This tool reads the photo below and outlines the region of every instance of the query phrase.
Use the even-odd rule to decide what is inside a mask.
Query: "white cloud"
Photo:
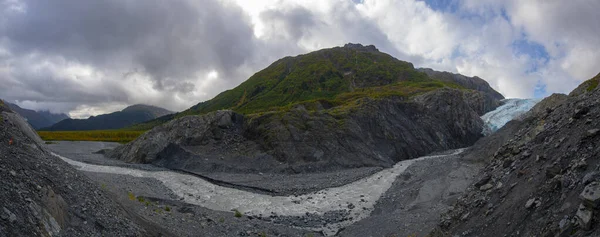
[[[87,5],[74,0],[67,8],[56,8],[54,4],[29,7],[40,2],[23,0],[0,0],[0,54],[0,93],[10,100],[17,100],[32,108],[43,109],[44,105],[57,112],[69,112],[76,116],[85,116],[120,109],[128,104],[144,103],[162,106],[172,110],[182,110],[236,86],[254,73],[282,57],[345,44],[349,42],[375,45],[382,51],[419,66],[482,77],[507,97],[532,97],[536,88],[542,83],[548,93],[569,91],[582,81],[596,74],[600,65],[600,16],[594,13],[600,6],[599,1],[491,0],[472,0],[456,1],[458,8],[451,11],[432,10],[424,0],[366,0],[359,3],[349,0],[257,0],[219,0],[203,1],[179,0],[170,2],[166,8],[161,1],[142,1],[136,9],[119,1],[101,4],[91,16],[71,14],[86,9]],[[514,46],[520,41],[542,46],[548,53],[547,58],[539,58]],[[102,17],[112,18],[116,26],[126,26],[136,31],[126,31],[119,27],[98,28]]]

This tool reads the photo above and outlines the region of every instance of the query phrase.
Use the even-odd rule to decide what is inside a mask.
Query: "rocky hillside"
[[[35,132],[22,117],[11,110],[0,100],[0,190],[0,236],[135,236],[143,236],[148,235],[123,212],[120,206],[111,200],[104,191],[100,190],[98,184],[94,183],[69,165],[48,152]]]
[[[467,146],[475,142],[481,135],[482,123],[477,114],[465,100],[471,92],[452,89],[441,89],[418,96],[413,99],[393,98],[377,99],[367,98],[359,99],[352,105],[327,109],[327,104],[314,103],[309,106],[322,108],[315,111],[308,110],[306,105],[298,105],[288,111],[249,115],[245,116],[231,111],[219,111],[199,116],[187,116],[154,128],[134,141],[115,150],[114,157],[131,162],[152,163],[194,172],[199,171],[203,172],[222,171],[226,172],[245,171],[309,172],[343,168],[373,166],[389,167],[398,161],[423,155],[432,152]]]
[[[212,99],[198,104],[185,111],[175,115],[165,116],[152,121],[134,126],[133,129],[145,130],[182,116],[203,114],[220,110],[232,110],[241,114],[250,114],[290,108],[295,105],[301,103],[319,101],[331,107],[346,104],[360,98],[369,98],[393,96],[400,96],[405,97],[445,87],[472,89],[481,93],[471,94],[479,104],[474,107],[480,115],[498,106],[502,96],[491,88],[485,81],[477,77],[469,78],[457,74],[450,77],[444,76],[437,76],[448,74],[429,70],[415,69],[412,63],[399,60],[385,53],[381,52],[373,45],[365,46],[358,44],[346,44],[345,46],[325,49],[293,57],[286,57],[276,61],[266,68],[258,72],[237,87],[223,92]]]
[[[598,75],[573,91],[569,96],[555,94],[538,103],[522,120],[512,121],[496,133],[479,141],[467,155],[471,160],[488,162],[486,166],[464,196],[458,199],[452,210],[443,216],[438,228],[433,232],[433,236],[498,236],[499,232],[507,236],[600,236],[600,213],[599,209],[600,197],[600,136],[600,91],[597,87]]]
[[[55,114],[48,111],[36,111],[22,108],[15,104],[6,103],[11,110],[17,113],[26,119],[29,124],[35,129],[38,129],[51,126],[56,123],[65,119],[69,119],[68,115],[64,114]]]
[[[478,116],[498,105],[501,97],[488,86],[494,95],[472,86],[464,87],[455,82],[432,79],[425,73],[417,71],[410,63],[400,61],[378,51],[374,46],[349,45],[322,50],[300,56],[281,59],[232,90],[224,92],[213,99],[193,107],[183,114],[193,111],[204,115],[183,117],[154,128],[136,140],[112,152],[112,157],[131,162],[151,163],[196,173],[213,172],[314,172],[357,167],[389,167],[401,160],[413,158],[437,151],[469,146],[481,137],[482,121]],[[231,109],[224,111],[214,111],[223,108]],[[470,78],[475,81],[482,79]]]
[[[120,111],[108,114],[93,116],[87,119],[67,119],[59,122],[49,127],[40,130],[57,131],[95,130],[120,129],[135,124],[148,121],[153,119],[174,113],[165,109],[153,106],[139,104],[130,106]]]
[[[426,73],[430,78],[441,81],[450,83],[454,83],[466,88],[474,90],[483,92],[480,96],[484,96],[485,103],[476,108],[478,113],[481,115],[485,113],[493,110],[500,105],[500,100],[505,98],[498,92],[491,88],[489,84],[484,80],[478,77],[468,77],[463,75],[447,72],[443,72],[435,71],[431,69],[427,68],[419,68],[418,71]]]

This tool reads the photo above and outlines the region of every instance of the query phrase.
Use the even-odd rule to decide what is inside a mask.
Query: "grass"
[[[128,192],[128,198],[132,201],[136,200],[136,199],[135,195],[131,192]]]
[[[363,98],[409,97],[445,87],[460,89],[465,89],[457,84],[444,82],[431,78],[426,74],[415,69],[411,63],[398,60],[387,54],[381,52],[360,50],[336,47],[331,49],[325,49],[294,57],[286,57],[279,60],[255,74],[235,88],[222,92],[212,99],[198,104],[185,111],[172,115],[165,116],[126,128],[128,130],[147,130],[153,127],[183,116],[204,114],[218,110],[227,109],[246,115],[288,111],[292,107],[299,104],[304,105],[310,111],[312,106],[324,102],[331,107],[346,107],[353,104],[357,100]]]
[[[243,216],[242,213],[237,210],[234,210],[235,214],[233,215],[238,218],[239,218]]]
[[[95,130],[93,131],[38,131],[38,133],[43,140],[48,141],[96,141],[113,142],[126,143],[136,139],[138,137],[146,131],[135,131],[113,130]]]
[[[599,79],[593,78],[595,79],[590,80],[588,84],[588,87],[585,89],[589,92],[595,89],[595,87],[596,89],[599,83],[600,79],[599,77]]]

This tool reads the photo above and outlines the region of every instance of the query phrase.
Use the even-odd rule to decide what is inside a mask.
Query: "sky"
[[[279,58],[342,45],[349,42],[371,45],[401,60],[412,62],[416,66],[480,77],[505,96],[512,98],[544,97],[553,93],[567,93],[579,84],[600,72],[600,17],[600,1],[587,0],[301,0],[103,0],[92,1],[70,0],[0,0],[0,97],[26,108],[68,113],[71,117],[82,118],[123,109],[128,105],[141,103],[159,106],[175,111],[180,111],[234,87]]]

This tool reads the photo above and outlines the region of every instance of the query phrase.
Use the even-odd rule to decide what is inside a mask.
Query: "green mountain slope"
[[[247,114],[278,110],[289,108],[295,104],[319,101],[320,106],[324,104],[332,107],[346,104],[360,98],[366,97],[375,98],[393,96],[407,97],[444,87],[463,88],[479,90],[450,80],[433,79],[427,73],[414,68],[413,64],[399,60],[385,53],[381,52],[373,46],[363,46],[359,44],[347,44],[343,47],[337,47],[325,49],[293,57],[286,57],[278,60],[266,68],[258,72],[241,84],[233,89],[222,92],[212,99],[198,104],[178,114],[165,116],[151,121],[133,126],[131,129],[145,130],[178,117],[201,114],[224,109],[230,109],[238,113]],[[475,78],[483,82],[487,90],[497,93],[483,80]]]
[[[324,99],[343,104],[345,98],[338,98],[339,94],[354,92],[362,88],[384,86],[399,82],[424,82],[433,81],[423,73],[416,71],[411,63],[400,61],[387,54],[379,52],[374,46],[366,46],[347,44],[347,46],[321,50],[294,57],[286,57],[275,62],[265,69],[253,75],[246,81],[234,89],[223,92],[211,100],[200,103],[186,111],[182,114],[200,114],[221,109],[231,109],[241,113],[251,113],[269,110],[293,103],[310,100]]]

